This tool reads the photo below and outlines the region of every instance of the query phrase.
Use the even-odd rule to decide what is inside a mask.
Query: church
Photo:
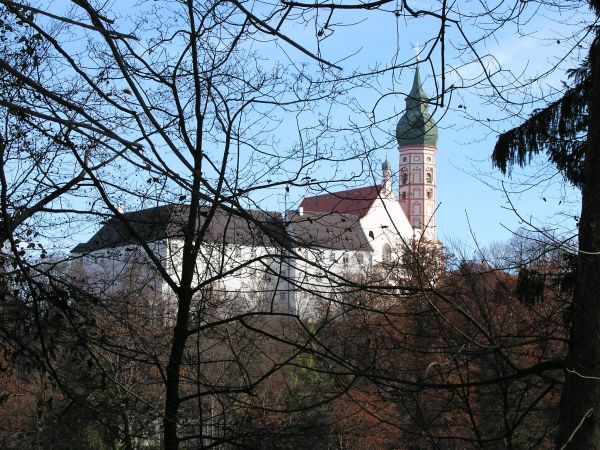
[[[398,189],[394,189],[391,164],[386,160],[381,166],[381,182],[374,185],[302,198],[297,210],[281,212],[202,207],[197,216],[197,230],[202,233],[195,273],[198,297],[202,299],[203,311],[216,319],[248,311],[259,311],[295,315],[312,321],[330,312],[332,304],[343,304],[344,287],[357,280],[367,280],[377,266],[397,261],[412,242],[420,240],[436,242],[436,160],[437,128],[428,110],[428,103],[417,66],[411,90],[406,98],[406,108],[396,127],[399,156]],[[71,272],[75,278],[86,283],[97,295],[138,295],[164,306],[166,316],[174,314],[176,302],[172,287],[178,282],[182,259],[184,227],[189,217],[189,205],[167,204],[152,208],[124,213],[121,218],[113,217],[89,240],[73,248]]]

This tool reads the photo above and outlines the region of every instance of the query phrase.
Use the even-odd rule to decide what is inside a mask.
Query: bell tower
[[[425,239],[434,241],[436,237],[435,229],[436,181],[436,149],[438,133],[437,128],[429,113],[427,105],[428,99],[423,90],[418,66],[417,66],[411,91],[406,98],[406,111],[397,124],[396,135],[400,160],[399,175],[400,186],[399,193],[399,201],[413,228],[419,230],[416,235],[422,235]]]
[[[393,196],[392,178],[392,168],[390,162],[386,159],[382,165],[382,187],[381,192],[383,196],[388,197]]]

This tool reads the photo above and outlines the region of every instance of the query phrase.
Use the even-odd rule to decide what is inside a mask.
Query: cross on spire
[[[414,48],[416,55],[416,61],[419,62],[419,57],[420,49],[418,41],[417,41],[414,47]]]

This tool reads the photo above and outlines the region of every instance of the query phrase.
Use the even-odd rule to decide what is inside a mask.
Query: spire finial
[[[416,61],[419,62],[419,59],[420,49],[418,41],[417,41],[415,46],[414,48],[416,55]]]

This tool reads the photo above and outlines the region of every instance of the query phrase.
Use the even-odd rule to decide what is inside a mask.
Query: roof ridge
[[[314,195],[312,196],[304,197],[303,200],[306,199],[319,197],[324,196],[338,195],[339,194],[350,192],[363,190],[377,188],[381,188],[381,184],[376,184],[349,189],[332,192],[328,192],[321,194]]]

